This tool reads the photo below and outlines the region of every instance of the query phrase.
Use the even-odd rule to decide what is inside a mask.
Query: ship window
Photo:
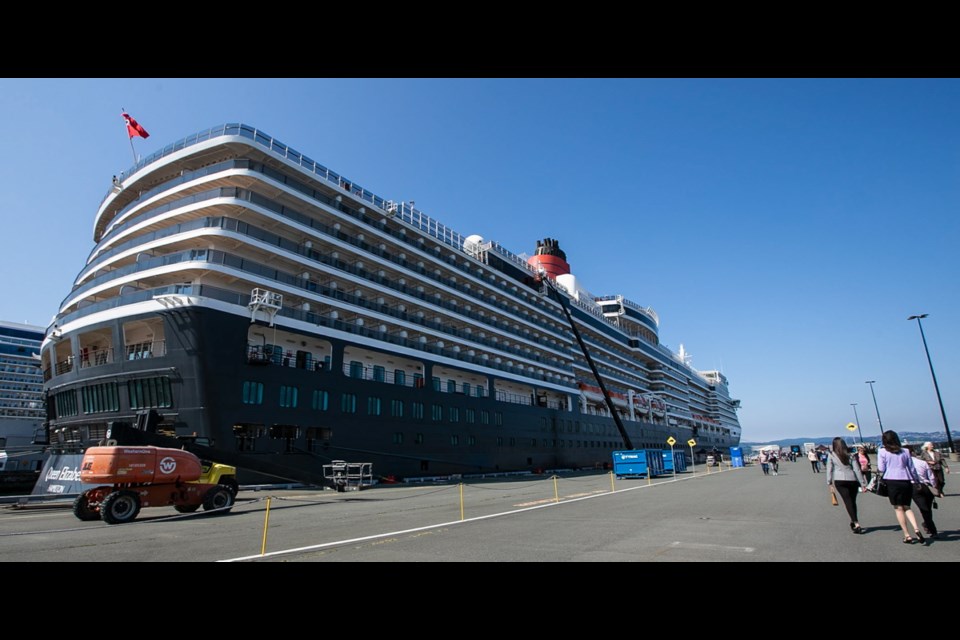
[[[459,436],[455,435],[451,435],[450,440],[450,444],[454,446],[460,445],[459,444]]]
[[[515,437],[511,437],[509,441],[510,446],[512,447],[516,446],[516,439]]]
[[[424,388],[423,375],[419,373],[413,373],[414,387],[417,388]]]
[[[341,413],[356,413],[357,409],[357,398],[356,394],[344,393],[341,396]]]
[[[394,372],[394,383],[401,386],[405,385],[405,371],[401,369],[396,369]]]
[[[66,392],[58,393],[55,397],[56,417],[66,417],[78,415],[78,409],[75,391],[71,390]]]
[[[502,447],[503,445],[503,437],[497,437],[497,445],[498,447]]]
[[[418,444],[423,444],[424,441],[424,437],[422,433],[417,433],[415,437],[415,443]]]
[[[128,396],[131,409],[154,408],[167,408],[172,406],[172,396],[169,377],[159,377],[139,379],[128,381]],[[262,393],[259,397],[262,403]]]
[[[440,391],[441,389],[441,381],[439,377],[433,377],[432,380],[432,387],[434,391]]]
[[[312,394],[311,408],[315,410],[325,411],[328,410],[329,396],[328,392],[324,390],[314,390]]]
[[[541,431],[546,431],[547,429],[547,418],[543,415],[540,419],[541,427]]]
[[[485,393],[484,387],[480,384],[476,385],[476,393],[477,397],[484,397]]]
[[[471,395],[471,385],[468,383],[463,383],[462,387],[462,391],[464,395],[469,396]]]
[[[298,388],[295,386],[280,385],[280,406],[284,408],[296,408],[298,403]]]
[[[395,432],[393,435],[393,444],[402,444],[403,442],[403,433],[401,432]]]
[[[106,383],[88,386],[81,389],[81,396],[84,413],[97,413],[119,411],[119,399],[116,382]]]
[[[480,422],[483,424],[489,424],[490,420],[489,411],[484,409],[480,410]]]
[[[465,421],[468,423],[475,423],[476,416],[475,414],[475,410],[471,408],[467,408],[465,411]]]
[[[363,378],[363,363],[359,361],[350,361],[350,372],[349,376],[352,378]]]
[[[391,416],[397,418],[402,418],[404,413],[404,405],[403,401],[399,400],[391,400]]]
[[[495,425],[498,426],[503,426],[503,416],[502,412],[498,411],[494,413]]]
[[[411,402],[411,413],[413,418],[421,421],[424,417],[424,404],[421,402]]]
[[[450,393],[455,393],[456,391],[456,381],[452,379],[447,380],[447,392]]]
[[[373,366],[373,377],[374,381],[380,382],[384,382],[385,378],[385,367],[378,365]]]
[[[442,420],[442,413],[443,415],[442,405],[438,404],[432,404],[432,420],[436,422]]]
[[[476,444],[476,437],[474,436],[468,436],[467,439],[467,444],[470,446],[475,446]]]
[[[367,415],[377,416],[381,415],[381,397],[368,397],[367,408]]]
[[[535,448],[537,445],[537,440],[536,438],[532,438],[530,444],[531,448]],[[530,462],[527,463],[530,464]]]
[[[449,407],[449,419],[451,423],[455,423],[459,422],[459,407]]]

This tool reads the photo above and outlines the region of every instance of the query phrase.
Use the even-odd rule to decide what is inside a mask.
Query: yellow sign
[[[855,423],[848,423],[846,427],[847,431],[856,431],[858,427]]]
[[[667,444],[671,446],[671,447],[677,442],[675,438],[671,436],[667,439]]]
[[[696,446],[697,442],[693,439],[691,439],[687,441],[688,446],[692,447]]]

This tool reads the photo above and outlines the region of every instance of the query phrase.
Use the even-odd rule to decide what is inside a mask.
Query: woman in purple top
[[[878,469],[889,490],[889,501],[894,508],[897,520],[904,534],[903,542],[908,545],[918,541],[923,543],[924,539],[917,524],[916,518],[910,507],[913,496],[913,484],[921,482],[908,451],[902,448],[898,434],[892,430],[882,433],[882,447],[878,453]],[[907,520],[913,526],[915,538],[911,537],[907,528]]]

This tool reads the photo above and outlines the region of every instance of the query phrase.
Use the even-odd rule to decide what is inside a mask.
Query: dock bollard
[[[558,485],[557,484],[558,477],[559,476],[555,475],[553,477],[555,493],[555,503],[559,503]]]
[[[267,539],[267,533],[268,529],[270,508],[271,502],[271,498],[267,497],[266,503],[266,507],[264,527],[262,539],[261,556],[265,555],[265,550]]]

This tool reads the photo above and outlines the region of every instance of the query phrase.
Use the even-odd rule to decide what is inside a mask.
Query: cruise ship
[[[618,295],[593,295],[576,277],[557,239],[531,240],[532,256],[517,255],[478,234],[463,236],[406,203],[385,199],[248,124],[227,124],[196,133],[143,158],[109,188],[92,223],[94,245],[46,333],[42,353],[50,443],[64,452],[103,442],[182,446],[251,472],[295,479],[314,477],[331,460],[372,462],[378,476],[399,478],[605,466],[616,449],[665,448],[671,435],[683,448],[693,438],[698,450],[725,449],[739,442],[738,406],[721,371],[696,371],[685,352],[675,353],[659,343],[659,318],[653,310]]]
[[[32,325],[0,321],[0,492],[7,492],[14,489],[15,484],[19,489],[32,487],[44,459],[43,448],[46,438],[44,427],[46,415],[43,399],[43,381],[41,375],[40,359],[41,343],[44,337],[44,328]]]

